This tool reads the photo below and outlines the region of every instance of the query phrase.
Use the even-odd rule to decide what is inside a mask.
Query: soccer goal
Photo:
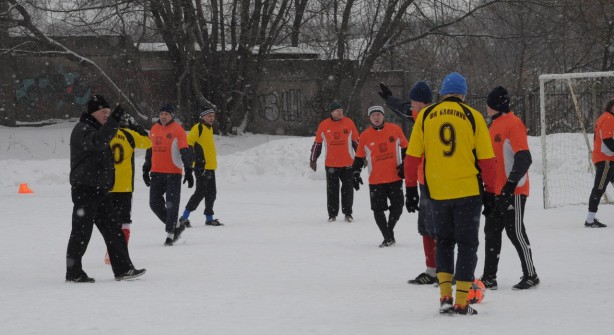
[[[587,204],[594,181],[595,170],[591,159],[593,144],[594,123],[603,110],[607,100],[614,98],[614,71],[610,72],[599,72],[556,74],[544,74],[539,76],[540,90],[540,118],[543,173],[543,191],[544,209],[569,205]],[[614,192],[609,185],[601,201],[609,203],[614,203]]]

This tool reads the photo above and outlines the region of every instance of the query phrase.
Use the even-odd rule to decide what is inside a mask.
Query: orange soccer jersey
[[[152,165],[151,172],[178,174],[182,174],[183,165],[180,153],[180,149],[188,148],[186,131],[177,123],[172,121],[165,126],[159,123],[154,124],[150,131],[150,137],[152,145]]]
[[[366,130],[360,135],[358,148],[356,153],[356,157],[361,158],[367,158],[368,162],[369,180],[369,184],[382,184],[389,183],[401,180],[398,174],[397,168],[402,162],[400,150],[405,149],[408,143],[401,128],[395,124],[389,123],[385,123],[382,129],[377,130],[371,127]]]
[[[614,153],[603,143],[603,139],[614,138],[614,115],[608,112],[604,112],[598,119],[595,124],[594,143],[594,149],[592,155],[592,159],[593,163],[604,161],[614,161]]]
[[[327,118],[320,123],[316,133],[315,143],[324,143],[326,150],[325,166],[332,167],[346,167],[352,165],[354,158],[354,150],[352,146],[352,142],[358,140],[358,131],[354,123],[351,119],[345,117],[337,121],[332,120],[332,118]]]
[[[518,151],[529,150],[527,139],[527,135],[526,128],[520,119],[511,112],[503,114],[495,119],[490,126],[489,131],[495,155],[497,177],[495,185],[495,190],[496,194],[500,194],[505,184],[514,164],[514,156]],[[519,180],[514,194],[518,194],[529,195],[529,178],[528,173]]]

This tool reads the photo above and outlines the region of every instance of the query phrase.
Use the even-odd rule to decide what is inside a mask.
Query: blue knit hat
[[[426,82],[420,81],[416,83],[410,90],[408,96],[409,96],[409,100],[426,103],[432,103],[432,93],[430,88]]]
[[[165,104],[163,104],[160,109],[160,112],[166,112],[170,114],[174,119],[174,110],[173,106],[169,103]]]
[[[467,95],[467,86],[466,79],[461,75],[457,72],[452,72],[446,76],[443,80],[440,92],[441,95],[456,94]]]

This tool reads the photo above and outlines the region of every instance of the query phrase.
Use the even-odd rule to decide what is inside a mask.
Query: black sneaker
[[[166,246],[172,246],[174,242],[173,239],[172,239],[168,237],[167,237],[164,244]]]
[[[336,221],[336,216],[331,216],[328,218],[328,222],[332,222]]]
[[[395,241],[391,240],[384,240],[379,246],[379,248],[387,247],[391,246],[395,244]]]
[[[426,273],[421,273],[414,279],[409,280],[408,283],[418,285],[433,284],[437,282],[437,278]]]
[[[347,214],[345,216],[345,222],[353,222],[354,220],[352,216],[353,215]]]
[[[187,219],[179,218],[179,222],[183,224],[187,228],[192,228],[191,224],[189,220],[190,219]]]
[[[141,276],[146,272],[146,269],[134,269],[134,268],[129,270],[123,274],[119,276],[116,276],[115,279],[117,281],[127,280],[131,280]]]
[[[85,274],[83,274],[77,277],[66,277],[66,282],[69,283],[94,283],[95,281],[95,279],[90,277]]]
[[[217,219],[213,219],[215,220],[208,221],[204,224],[211,226],[223,226],[223,224]]]
[[[498,289],[498,285],[496,279],[492,277],[486,276],[482,276],[480,279],[486,288],[492,290],[496,290]]]
[[[540,281],[537,275],[533,275],[535,276],[525,276],[521,277],[521,281],[517,284],[512,287],[513,290],[524,290],[533,288],[539,285]]]
[[[173,243],[180,239],[183,232],[186,228],[186,227],[180,220],[180,224],[179,227],[176,227],[174,233],[173,240],[172,238]]]
[[[452,308],[454,314],[463,315],[476,315],[478,314],[477,310],[474,309],[468,304],[463,307],[457,304],[455,304]]]
[[[439,313],[442,314],[453,314],[453,298],[448,296],[447,296],[440,298],[440,304]]]
[[[585,221],[585,227],[588,228],[603,228],[607,227],[607,225],[600,222],[599,220],[595,219],[594,220],[592,223],[589,223]]]

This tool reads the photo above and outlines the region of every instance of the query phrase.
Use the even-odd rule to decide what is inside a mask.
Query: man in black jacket
[[[70,173],[71,195],[74,206],[72,216],[72,228],[67,249],[67,264],[66,281],[79,283],[94,282],[82,269],[82,258],[87,248],[95,224],[103,237],[110,257],[112,269],[116,280],[129,280],[145,274],[145,269],[136,270],[129,257],[127,245],[120,227],[116,222],[116,214],[109,193],[114,184],[114,165],[112,152],[109,143],[118,131],[119,121],[124,113],[123,109],[118,105],[112,113],[106,100],[101,95],[94,95],[88,103],[88,111],[82,115],[72,132],[70,140],[70,156],[71,168]]]

